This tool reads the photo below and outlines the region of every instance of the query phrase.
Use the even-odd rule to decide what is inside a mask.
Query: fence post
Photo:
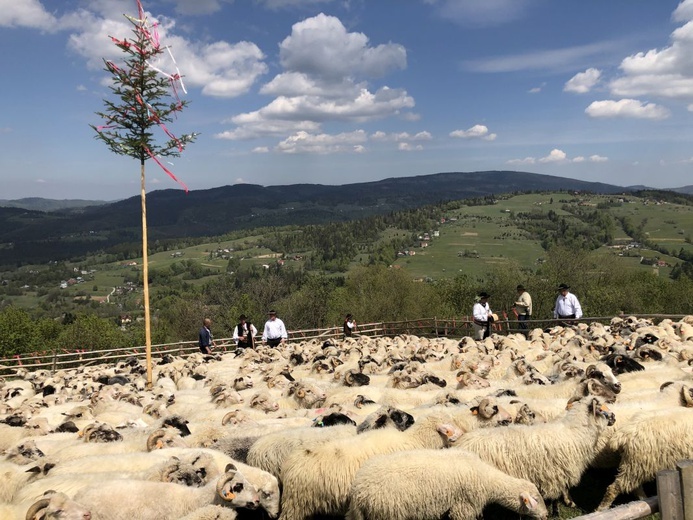
[[[683,504],[684,520],[693,520],[693,460],[683,460],[676,463],[680,476]]]
[[[657,473],[656,479],[660,513],[662,520],[684,520],[681,486],[681,481],[678,470],[662,470]]]
[[[54,374],[56,370],[57,356],[57,350],[55,347],[53,350],[53,358],[52,362],[51,373]]]

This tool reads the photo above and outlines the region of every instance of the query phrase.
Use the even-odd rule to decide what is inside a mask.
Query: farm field
[[[635,244],[617,219],[626,217],[635,228],[641,228],[649,240],[672,251],[692,251],[693,207],[647,200],[631,196],[593,195],[577,196],[565,193],[535,193],[500,197],[491,205],[464,205],[464,200],[454,209],[446,210],[443,218],[429,229],[411,230],[388,226],[372,242],[356,244],[356,253],[346,265],[347,271],[370,262],[373,251],[394,241],[407,242],[418,235],[418,239],[391,263],[415,279],[434,280],[465,274],[473,279],[479,279],[498,269],[524,269],[533,271],[540,267],[546,253],[539,238],[522,228],[517,215],[545,215],[551,212],[571,225],[581,225],[579,218],[563,208],[577,207],[590,212],[608,212],[614,219],[611,245],[599,248],[598,253],[616,256],[626,269],[640,270],[668,277],[673,266],[680,262],[678,258]],[[271,236],[249,231],[247,235],[231,239],[212,239],[204,243],[149,254],[150,272],[166,271],[172,277],[193,285],[200,285],[226,272],[240,272],[272,267],[284,260],[284,268],[304,269],[311,251],[279,251],[267,246],[278,241],[271,239],[297,232],[300,228],[274,228]],[[97,255],[73,264],[67,263],[67,269],[89,273],[79,283],[60,289],[58,281],[48,286],[33,286],[31,276],[27,276],[21,290],[3,296],[4,301],[25,308],[34,307],[47,297],[64,301],[75,300],[81,303],[105,301],[116,288],[137,280],[142,264],[141,257],[115,262],[106,262],[106,257]],[[48,266],[23,266],[19,272],[43,272]],[[132,293],[129,301],[136,301],[138,297]]]

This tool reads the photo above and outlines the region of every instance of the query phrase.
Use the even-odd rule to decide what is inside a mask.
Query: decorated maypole
[[[140,164],[142,229],[143,284],[147,377],[147,386],[152,387],[151,328],[148,275],[148,250],[145,179],[145,164],[148,159],[154,160],[167,174],[187,191],[187,187],[168,170],[159,158],[180,156],[187,144],[194,141],[197,134],[193,133],[176,137],[166,126],[187,105],[187,101],[181,101],[178,95],[178,89],[187,94],[181,76],[170,48],[161,45],[157,28],[158,24],[149,22],[140,0],[136,0],[138,17],[125,16],[133,26],[134,37],[121,39],[111,36],[111,40],[126,55],[121,66],[109,60],[104,60],[105,70],[110,73],[112,80],[110,87],[114,100],[104,99],[105,110],[95,113],[105,121],[101,126],[90,125],[97,132],[96,137],[104,142],[112,152],[138,159]],[[158,145],[154,135],[154,130],[160,130],[166,135],[166,141]],[[175,72],[165,72],[166,67],[160,64],[170,58],[170,67],[175,68]]]

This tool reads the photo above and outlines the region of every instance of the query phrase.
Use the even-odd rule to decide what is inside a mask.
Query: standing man
[[[490,295],[485,292],[480,292],[473,307],[473,317],[474,339],[478,340],[482,340],[490,336],[490,325],[494,320],[488,301]]]
[[[343,327],[343,331],[344,337],[351,337],[355,331],[356,323],[352,315],[353,314],[347,314],[344,321]]]
[[[560,284],[558,288],[559,294],[556,301],[554,311],[554,319],[571,320],[579,320],[582,316],[582,311],[581,306],[576,296],[569,292],[570,287],[565,284]],[[569,321],[563,321],[561,325],[568,325]]]
[[[199,348],[203,354],[212,355],[211,347],[215,346],[211,330],[212,321],[208,318],[203,318],[203,325],[199,332]]]
[[[529,320],[532,314],[532,299],[530,294],[526,290],[523,285],[517,285],[517,298],[514,303],[514,307],[517,313],[519,322],[519,328],[524,331],[528,329],[527,323],[524,323]]]
[[[277,317],[276,311],[270,310],[268,314],[269,317],[265,324],[262,339],[263,343],[267,343],[271,347],[276,347],[281,344],[286,342],[288,335],[283,321]]]
[[[247,321],[248,317],[244,314],[239,315],[239,322],[234,329],[233,335],[233,339],[236,343],[238,349],[253,348],[254,346],[254,339],[258,332],[255,326],[251,323]]]

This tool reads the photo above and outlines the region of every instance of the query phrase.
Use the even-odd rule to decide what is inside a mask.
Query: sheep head
[[[230,507],[242,507],[250,509],[257,509],[260,505],[260,500],[257,489],[237,470],[236,466],[232,464],[228,464],[223,475],[217,480],[216,489],[217,495],[223,500],[224,504]]]

